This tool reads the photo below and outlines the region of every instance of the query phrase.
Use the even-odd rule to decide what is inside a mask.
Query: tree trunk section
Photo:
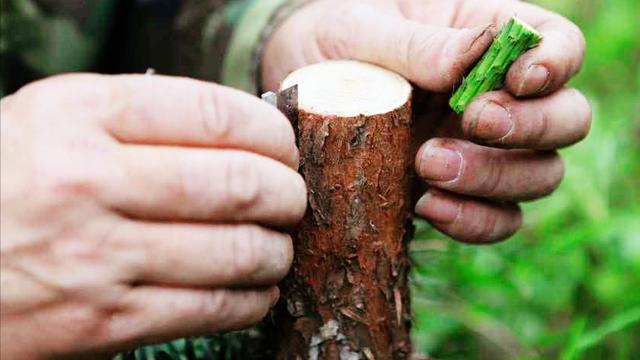
[[[295,75],[300,92],[297,133],[301,156],[301,172],[309,189],[307,213],[294,234],[295,257],[291,272],[282,284],[282,300],[275,313],[274,347],[276,359],[407,359],[411,350],[409,334],[410,326],[409,291],[407,281],[409,266],[407,243],[412,235],[409,188],[411,104],[411,87],[404,79],[381,68],[350,61],[336,61],[326,65],[321,77],[338,77],[325,83],[316,76]],[[384,110],[386,92],[397,98]],[[325,87],[321,91],[304,90],[308,81],[313,86]],[[345,102],[333,108],[331,96],[337,96]],[[390,77],[392,82],[403,82],[390,87],[384,77]],[[366,67],[361,75],[352,68]],[[364,83],[345,90],[343,86],[349,87],[358,81]],[[363,96],[375,97],[369,102],[361,100]],[[346,71],[334,71],[345,63]],[[329,97],[319,101],[311,96]],[[285,79],[283,88],[289,85]],[[363,108],[358,110],[359,101]]]

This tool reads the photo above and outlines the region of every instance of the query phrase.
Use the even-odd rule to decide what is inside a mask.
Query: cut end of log
[[[298,83],[298,103],[299,109],[312,113],[326,116],[351,117],[361,115],[369,116],[387,113],[396,109],[406,104],[411,94],[411,86],[408,81],[399,75],[391,71],[375,65],[351,60],[337,60],[314,64],[295,71],[285,78],[281,85],[281,91]]]

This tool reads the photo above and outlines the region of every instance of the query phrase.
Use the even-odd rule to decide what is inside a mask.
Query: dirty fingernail
[[[421,156],[419,167],[419,173],[424,179],[434,181],[450,181],[456,179],[458,176],[462,162],[462,158],[459,152],[446,148],[430,144],[426,147]]]
[[[532,94],[537,94],[544,91],[548,87],[550,80],[550,71],[544,66],[535,64],[528,67],[517,91],[516,96],[520,96]]]
[[[457,218],[460,210],[460,202],[457,201],[439,191],[430,190],[418,200],[415,210],[417,214],[428,220],[439,223],[451,223]]]
[[[513,126],[513,122],[511,114],[506,108],[495,102],[489,101],[482,109],[478,116],[476,125],[471,135],[476,139],[487,141],[496,140],[504,137],[510,132]]]

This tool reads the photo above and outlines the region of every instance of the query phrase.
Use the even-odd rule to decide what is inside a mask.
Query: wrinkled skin
[[[417,202],[415,211],[441,231],[460,241],[475,243],[490,243],[508,238],[521,226],[522,215],[517,202],[545,197],[558,187],[563,177],[564,165],[556,149],[573,144],[585,137],[590,127],[591,113],[589,104],[579,91],[566,87],[565,83],[578,72],[583,60],[585,45],[583,36],[576,26],[562,17],[533,5],[511,0],[374,0],[327,0],[313,2],[297,11],[276,30],[265,47],[262,60],[262,86],[271,91],[291,71],[311,63],[329,59],[354,59],[374,63],[396,71],[411,81],[417,89],[414,99],[416,152],[415,169],[426,191]],[[508,71],[505,89],[488,93],[475,99],[462,116],[456,116],[447,106],[448,93],[460,80],[467,69],[474,64],[490,44],[497,30],[514,13],[539,30],[545,36],[540,45],[519,58]]]
[[[66,75],[35,82],[1,101],[1,239],[1,354],[3,359],[33,359],[104,353],[152,342],[245,327],[260,320],[279,297],[276,284],[287,272],[293,257],[290,235],[274,230],[298,222],[306,208],[306,188],[297,170],[298,154],[290,124],[276,109],[254,97],[232,89],[193,80],[156,76],[124,76]]]

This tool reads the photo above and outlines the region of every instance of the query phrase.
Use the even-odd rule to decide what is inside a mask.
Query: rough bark
[[[292,270],[281,286],[282,300],[275,312],[273,337],[274,355],[278,359],[406,359],[410,353],[410,315],[407,276],[409,265],[407,242],[413,234],[409,209],[409,169],[411,158],[409,154],[411,111],[410,97],[403,106],[386,113],[368,116],[325,116],[301,110],[298,114],[297,132],[301,155],[301,170],[309,190],[309,207],[302,223],[296,230],[294,238],[295,258]]]

